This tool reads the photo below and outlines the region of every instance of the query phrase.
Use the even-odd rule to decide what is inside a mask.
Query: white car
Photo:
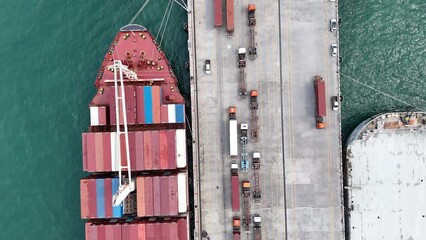
[[[332,96],[332,109],[333,111],[337,111],[339,107],[339,100],[337,96]]]
[[[337,27],[338,23],[336,19],[331,19],[330,22],[330,30],[331,32],[335,32],[337,29]]]
[[[205,63],[205,72],[206,74],[210,74],[211,72],[210,60],[206,60]]]
[[[337,56],[338,52],[337,44],[332,44],[331,47],[331,55],[333,56]]]

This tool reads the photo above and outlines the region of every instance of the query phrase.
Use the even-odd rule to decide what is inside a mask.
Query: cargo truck
[[[240,240],[240,223],[241,225],[240,217],[236,216],[234,216],[233,219],[233,240]]]
[[[250,118],[251,126],[251,136],[252,142],[253,142],[257,143],[259,140],[259,135],[258,116],[257,117],[258,104],[257,99],[258,95],[258,91],[256,90],[251,90],[250,95],[250,106],[251,114]]]
[[[226,0],[226,17],[227,33],[230,35],[232,35],[234,31],[234,0]]]
[[[316,128],[319,129],[324,129],[326,126],[326,122],[323,120],[326,116],[326,105],[325,86],[325,82],[322,78],[322,77],[317,75],[314,79],[315,98],[316,102]]]
[[[257,57],[257,52],[255,39],[255,35],[256,33],[254,28],[256,24],[255,13],[256,8],[255,4],[249,4],[248,7],[248,22],[250,35],[250,39],[249,54],[250,55],[254,57]]]
[[[240,196],[239,183],[238,168],[238,164],[236,163],[232,163],[231,166],[231,186],[232,196],[231,194],[232,200],[232,210],[235,212],[239,212],[240,210]]]
[[[258,152],[253,152],[253,171],[254,185],[253,194],[254,202],[256,203],[260,203],[261,201],[261,195],[260,176],[260,172],[259,174],[260,168],[260,153]]]
[[[261,216],[258,214],[254,214],[253,217],[253,224],[254,222],[253,230],[254,240],[261,240]]]
[[[236,108],[235,106],[231,106],[230,108],[229,106],[229,138],[230,150],[230,154],[231,158],[239,156],[238,155],[238,127],[236,117]]]
[[[214,0],[214,19],[215,27],[222,27],[223,23],[222,18],[223,20],[222,13],[222,0]]]
[[[242,181],[243,203],[243,226],[245,231],[248,232],[250,231],[249,227],[250,227],[251,218],[251,214],[250,195],[250,181],[246,180]]]

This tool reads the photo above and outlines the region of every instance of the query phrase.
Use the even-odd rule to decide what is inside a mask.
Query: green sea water
[[[0,239],[19,240],[71,240],[84,239],[84,224],[80,218],[79,179],[87,174],[82,172],[81,133],[87,130],[89,122],[88,104],[95,93],[94,81],[103,57],[120,27],[128,23],[139,9],[144,1],[128,0],[93,0],[89,1],[77,0],[68,1],[50,0],[2,0],[0,11],[0,81],[0,194]],[[188,74],[184,64],[187,59],[186,43],[187,33],[182,29],[187,18],[186,12],[176,4],[173,5],[161,46],[169,58],[177,76],[182,80],[182,87],[188,90]],[[146,26],[160,40],[159,29],[168,1],[155,0],[150,2],[135,22]]]
[[[344,99],[342,110],[342,130],[345,137],[361,122],[376,114],[391,111],[409,111],[414,109],[426,111],[426,0],[340,0],[339,11],[341,20],[340,31],[340,55],[343,59],[341,66],[341,88]]]
[[[99,66],[106,51],[119,28],[128,23],[142,5],[143,1],[130,0],[122,1],[110,0],[74,1],[42,0],[3,0],[0,9],[0,78],[2,85],[0,89],[0,210],[2,214],[0,225],[0,239],[71,240],[84,239],[84,224],[80,219],[79,178],[83,176],[81,158],[81,133],[85,131],[89,123],[88,104],[95,92],[93,85]],[[426,54],[425,50],[426,2],[422,0],[341,0],[339,9],[342,22],[340,28],[340,53],[343,58],[341,69],[342,93],[345,97],[342,109],[343,117],[343,131],[346,136],[359,122],[376,113],[395,110],[407,110],[406,105],[376,92],[354,81],[358,81],[393,96],[421,109],[426,109],[425,64]],[[186,12],[174,3],[161,46],[171,62],[176,74],[181,80],[181,87],[187,99],[189,94],[188,74],[183,64],[187,61],[186,40],[187,36],[182,27],[186,20]],[[159,29],[168,1],[156,0],[150,2],[135,22],[146,26],[160,40]]]

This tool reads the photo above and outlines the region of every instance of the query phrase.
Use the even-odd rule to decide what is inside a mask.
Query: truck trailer
[[[226,0],[226,17],[227,33],[230,35],[232,35],[234,31],[234,0]]]
[[[232,200],[232,210],[235,212],[239,212],[240,210],[240,196],[239,183],[238,168],[238,164],[236,163],[232,163],[231,166],[231,186],[232,196],[231,194]]]
[[[254,240],[260,240],[262,239],[261,234],[261,216],[258,214],[254,214],[253,217],[253,224],[254,222],[253,230]]]
[[[236,118],[236,108],[235,106],[231,106],[230,108],[229,106],[229,138],[230,150],[230,154],[231,158],[239,156],[238,155],[238,126]]]
[[[214,21],[215,27],[221,27],[223,26],[222,7],[222,0],[214,0]]]
[[[321,76],[317,75],[314,79],[315,98],[316,102],[316,128],[319,129],[324,129],[326,126],[326,122],[323,120],[326,116],[326,103],[325,86],[325,82],[322,78]]]

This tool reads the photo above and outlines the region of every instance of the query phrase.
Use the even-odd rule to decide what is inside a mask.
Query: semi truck
[[[246,63],[245,55],[246,57],[246,49],[244,48],[239,48],[238,51],[238,59],[239,77],[239,96],[244,97],[247,95],[247,90],[246,75],[245,71]]]
[[[317,75],[314,79],[315,98],[316,102],[316,128],[319,129],[324,129],[326,126],[326,122],[323,120],[326,116],[326,105],[325,86],[325,82],[322,78],[321,76]]]
[[[256,203],[260,203],[261,201],[261,195],[260,176],[260,172],[259,174],[260,168],[260,153],[258,152],[253,152],[253,173],[254,183],[253,194],[254,202]]]
[[[231,158],[234,158],[238,156],[238,127],[236,117],[236,108],[235,106],[231,106],[230,108],[229,106],[229,138],[230,150],[230,154]]]
[[[238,168],[238,164],[236,163],[232,163],[231,166],[231,178],[232,204],[232,210],[235,212],[239,212],[240,210],[240,196],[239,183]]]
[[[241,236],[240,229],[240,223],[241,225],[240,217],[236,216],[234,216],[233,219],[233,240],[240,240],[240,234]]]
[[[227,33],[230,35],[232,35],[234,31],[234,0],[226,0],[226,17]]]
[[[258,106],[257,98],[258,96],[258,91],[256,90],[251,90],[250,95],[250,107],[251,113],[250,117],[251,129],[251,136],[252,142],[253,142],[257,143],[259,140],[259,132],[258,119],[259,119],[257,114]]]
[[[254,28],[256,24],[255,14],[256,8],[255,4],[249,4],[248,7],[248,22],[250,35],[250,39],[249,54],[255,58],[257,57],[257,52],[255,39],[255,35],[256,33]]]
[[[242,171],[248,171],[249,167],[248,160],[248,154],[246,148],[248,140],[247,134],[248,130],[248,124],[246,123],[241,123],[240,128],[240,133],[241,151],[241,167]]]
[[[246,180],[243,180],[242,182],[243,202],[243,226],[245,231],[248,232],[250,231],[251,214],[250,195],[250,181]]]
[[[214,0],[214,21],[215,27],[221,27],[223,26],[222,7],[222,0]]]
[[[254,240],[261,240],[261,216],[258,214],[254,214],[253,217],[253,221],[254,225],[253,226],[253,230]]]

